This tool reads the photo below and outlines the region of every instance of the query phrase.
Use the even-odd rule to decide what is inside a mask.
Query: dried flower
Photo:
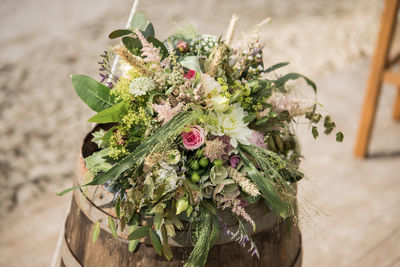
[[[261,194],[260,193],[259,190],[255,184],[253,183],[241,173],[239,172],[235,169],[231,167],[228,167],[228,171],[229,177],[230,177],[241,187],[243,191],[250,195],[254,197],[256,197]]]
[[[227,146],[229,149],[229,145],[228,145],[221,140],[220,138],[217,138],[212,141],[210,140],[205,141],[205,146],[203,150],[204,152],[204,156],[210,159],[210,161],[213,161],[218,158],[222,158],[223,155],[227,154]]]
[[[183,110],[184,105],[182,103],[178,103],[173,109],[168,101],[163,102],[165,103],[159,104],[153,104],[152,106],[154,110],[158,113],[157,120],[157,121],[162,122],[162,126],[163,125],[173,118],[176,115]]]
[[[161,59],[160,54],[160,48],[156,48],[152,45],[154,44],[149,43],[143,35],[138,29],[135,29],[135,33],[139,40],[141,41],[142,45],[142,56],[145,57],[144,61],[147,62],[160,63]]]

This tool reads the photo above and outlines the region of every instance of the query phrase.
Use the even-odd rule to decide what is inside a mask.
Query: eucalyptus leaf
[[[108,37],[111,39],[113,39],[124,36],[128,35],[132,33],[132,30],[126,29],[119,29],[117,30],[116,30],[110,33]]]
[[[162,56],[162,58],[164,58],[168,56],[168,51],[164,44],[160,41],[154,37],[153,36],[149,36],[147,39],[148,42],[152,43],[154,47],[159,48],[160,48],[160,52]]]
[[[127,112],[129,105],[129,103],[123,101],[107,109],[103,110],[97,114],[91,117],[88,121],[91,122],[102,123],[119,122],[123,116]]]
[[[146,27],[148,23],[149,23],[148,18],[147,12],[143,11],[138,11],[133,17],[131,23],[131,27],[140,30],[145,30]]]
[[[192,70],[194,70],[199,73],[201,72],[200,63],[199,65],[198,57],[196,56],[187,56],[181,61],[180,62],[181,65],[186,68]]]
[[[94,111],[99,112],[112,106],[115,104],[115,96],[111,95],[109,88],[90,77],[83,75],[73,74],[70,76],[76,92],[79,97]]]

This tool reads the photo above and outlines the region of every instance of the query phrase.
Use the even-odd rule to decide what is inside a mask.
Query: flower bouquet
[[[223,233],[224,221],[220,211],[228,211],[238,223],[237,233],[230,232],[231,236],[243,245],[249,242],[251,254],[259,256],[256,244],[252,239],[252,233],[258,226],[246,210],[249,205],[260,203],[282,218],[296,217],[296,190],[292,185],[304,176],[298,168],[301,156],[293,126],[300,116],[308,119],[312,127],[313,136],[318,137],[318,125],[322,120],[325,133],[330,134],[336,126],[329,116],[324,117],[317,111],[318,103],[314,100],[293,99],[287,85],[288,81],[301,78],[316,92],[315,83],[297,72],[270,78],[273,71],[289,63],[280,63],[266,68],[263,61],[263,46],[259,41],[260,28],[268,21],[263,21],[251,31],[234,41],[234,32],[238,17],[233,16],[224,38],[206,34],[198,34],[192,25],[180,29],[163,41],[155,39],[153,25],[147,21],[146,13],[140,12],[134,16],[131,28],[114,31],[108,36],[113,39],[122,37],[122,41],[105,52],[100,63],[102,74],[101,83],[85,75],[72,75],[71,79],[78,95],[96,113],[88,122],[107,124],[107,128],[94,132],[92,140],[98,145],[98,151],[84,159],[90,174],[89,181],[80,187],[102,185],[114,195],[114,204],[121,231],[128,225],[134,228],[129,235],[130,249],[134,250],[140,239],[148,236],[157,253],[169,259],[173,257],[169,241],[175,237],[177,231],[184,229],[189,233],[194,247],[184,266],[204,266],[209,250]],[[116,56],[120,58],[118,74],[111,70],[111,60]],[[141,224],[141,216],[151,216],[151,223]],[[115,222],[110,218],[109,226],[115,231]],[[344,136],[338,131],[336,138],[340,142]],[[74,188],[59,193],[65,194]]]

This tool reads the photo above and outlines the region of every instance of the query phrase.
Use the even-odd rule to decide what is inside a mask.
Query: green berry
[[[207,167],[209,163],[209,160],[206,158],[204,157],[200,159],[199,163],[201,167]]]
[[[199,158],[201,158],[203,155],[204,154],[203,149],[200,149],[196,151],[196,156]]]
[[[192,181],[196,183],[197,182],[200,180],[200,177],[198,173],[197,172],[193,172],[195,173],[192,173],[191,178]]]
[[[195,161],[193,161],[191,165],[191,169],[195,170],[195,171],[199,169],[200,167],[199,163],[196,159]]]
[[[217,166],[222,166],[223,165],[223,161],[220,159],[215,159],[213,162],[214,165]]]

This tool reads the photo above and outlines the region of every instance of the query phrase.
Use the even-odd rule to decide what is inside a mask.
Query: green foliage
[[[146,27],[142,32],[143,36],[146,38],[150,37],[154,37],[155,35],[154,27],[152,23],[149,22]]]
[[[123,37],[122,40],[123,45],[134,55],[140,55],[142,47],[143,47],[142,44],[138,38],[128,37]]]
[[[327,115],[326,117],[325,115],[324,121],[324,125],[325,129],[324,133],[328,135],[331,133],[336,126],[335,124],[329,115]]]
[[[196,28],[193,24],[189,24],[189,25],[180,28],[176,30],[173,36],[174,37],[179,40],[183,40],[187,41],[195,39],[197,36],[197,32]]]
[[[162,246],[161,241],[158,235],[154,230],[150,229],[150,238],[154,248],[159,255],[161,256],[163,254],[162,251]]]
[[[151,228],[151,226],[149,225],[146,225],[139,227],[130,234],[129,233],[128,240],[135,240],[140,239],[148,235]]]
[[[107,161],[107,158],[110,152],[110,148],[106,148],[92,154],[91,156],[84,158],[86,166],[90,172],[94,174],[95,173],[102,171],[104,172],[107,171],[112,168],[112,164]]]
[[[299,78],[303,78],[306,82],[307,84],[313,88],[314,92],[317,92],[317,88],[315,83],[305,76],[297,73],[289,73],[281,77],[275,81],[278,87],[279,86],[283,86],[286,82],[290,80],[294,80]]]
[[[96,222],[94,225],[92,237],[92,242],[96,242],[99,236],[100,232],[100,226],[99,222]]]
[[[96,114],[87,121],[91,122],[100,123],[104,123],[119,122],[123,116],[127,113],[130,104],[124,101],[121,101],[121,102]]]
[[[72,74],[71,79],[77,94],[82,100],[84,102],[94,111],[99,112],[112,106],[115,104],[115,97],[110,94],[110,89],[104,85],[98,82],[92,78],[84,75]]]
[[[289,62],[280,62],[282,63],[278,63],[274,65],[263,71],[264,73],[268,73],[285,66],[289,64]]]
[[[148,42],[153,44],[154,47],[159,48],[160,48],[160,52],[162,56],[162,58],[164,58],[168,56],[168,51],[164,44],[160,41],[154,37],[150,36],[147,39]]]
[[[314,139],[317,139],[319,135],[318,128],[316,126],[312,126],[312,134]]]
[[[199,65],[198,57],[196,56],[186,56],[181,62],[180,60],[180,64],[184,67],[188,69],[194,70],[199,73],[201,72],[200,63]]]
[[[336,141],[338,142],[342,142],[344,138],[344,136],[342,132],[337,132],[336,135]]]
[[[119,30],[114,30],[114,31],[110,33],[108,37],[111,39],[115,39],[120,37],[128,35],[132,33],[132,30],[124,29],[117,29]]]
[[[128,251],[132,253],[136,248],[139,243],[139,240],[137,239],[135,240],[130,240],[128,246]],[[130,227],[130,234],[138,228],[137,223],[136,223],[132,225]]]
[[[149,24],[147,12],[143,11],[138,11],[133,17],[131,23],[131,27],[140,30],[145,30],[146,26]]]
[[[119,237],[117,235],[115,223],[114,219],[112,217],[108,216],[108,225],[111,231],[114,238],[115,238]]]

